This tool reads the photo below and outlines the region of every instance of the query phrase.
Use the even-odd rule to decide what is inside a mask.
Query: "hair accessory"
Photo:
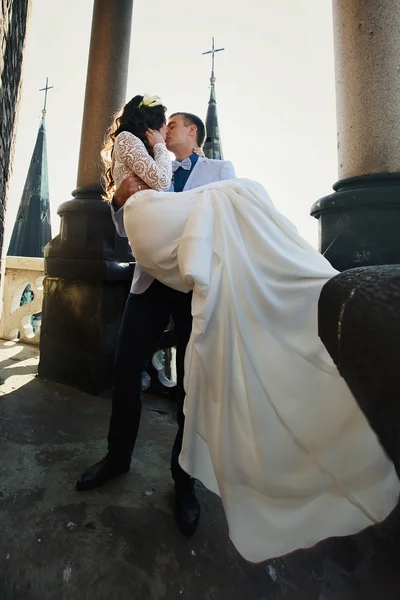
[[[140,102],[139,107],[139,108],[148,107],[146,108],[151,108],[162,105],[162,101],[160,97],[156,95],[150,96],[146,94],[145,94],[142,101]]]

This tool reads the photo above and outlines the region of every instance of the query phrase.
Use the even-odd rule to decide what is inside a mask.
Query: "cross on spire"
[[[55,86],[48,86],[48,78],[46,78],[46,86],[38,91],[44,91],[45,93],[44,100],[44,104],[42,112],[44,114],[46,114],[47,96],[48,90],[53,88]]]
[[[213,36],[212,41],[212,49],[206,52],[201,53],[204,55],[209,54],[213,55],[212,56],[212,66],[211,81],[215,80],[214,65],[215,67],[215,55],[216,53],[224,50],[224,48],[215,49],[214,38]]]

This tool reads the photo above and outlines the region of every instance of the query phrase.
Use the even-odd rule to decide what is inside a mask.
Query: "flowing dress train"
[[[134,256],[146,271],[167,285],[182,291],[193,290],[193,330],[186,354],[185,373],[185,430],[180,462],[182,468],[221,497],[229,526],[230,537],[238,550],[248,561],[258,562],[303,547],[308,547],[327,537],[351,534],[384,519],[398,502],[399,483],[394,469],[318,336],[317,327],[318,300],[322,287],[336,272],[328,262],[298,234],[295,228],[275,207],[262,186],[251,180],[237,179],[204,186],[183,194],[143,191],[130,198],[125,206],[124,223]]]

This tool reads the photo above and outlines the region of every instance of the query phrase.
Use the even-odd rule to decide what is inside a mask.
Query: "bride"
[[[146,145],[131,133],[128,152],[124,131],[114,141],[111,177],[116,189],[131,172],[141,175],[136,166],[144,157],[155,173],[153,189],[141,191],[129,198],[124,207],[124,224],[134,256],[148,273],[170,287],[185,292],[193,291],[193,327],[185,358],[185,428],[180,463],[184,470],[222,498],[232,541],[246,560],[257,562],[312,545],[327,537],[349,535],[384,519],[398,503],[399,483],[394,469],[319,338],[317,330],[318,299],[323,286],[337,271],[298,234],[294,226],[278,211],[260,183],[246,179],[223,181],[178,194],[167,192],[172,176],[161,141],[165,132],[148,132]]]

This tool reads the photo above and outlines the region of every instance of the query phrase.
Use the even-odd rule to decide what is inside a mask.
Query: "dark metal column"
[[[337,110],[339,179],[333,187],[336,192],[314,203],[310,213],[320,221],[320,250],[337,269],[342,270],[359,266],[400,263],[400,77],[399,73],[400,57],[400,3],[396,0],[387,0],[378,3],[361,0],[333,0]]]
[[[132,277],[133,264],[128,244],[117,235],[110,214],[109,206],[102,200],[100,152],[106,130],[112,120],[112,116],[125,102],[129,55],[133,0],[120,0],[113,2],[106,0],[95,0],[94,4],[77,184],[77,189],[73,192],[74,200],[63,203],[58,210],[61,220],[60,234],[45,248],[45,270],[46,274],[40,352],[39,376],[71,385],[92,393],[98,393],[111,386],[114,349],[120,320]]]

